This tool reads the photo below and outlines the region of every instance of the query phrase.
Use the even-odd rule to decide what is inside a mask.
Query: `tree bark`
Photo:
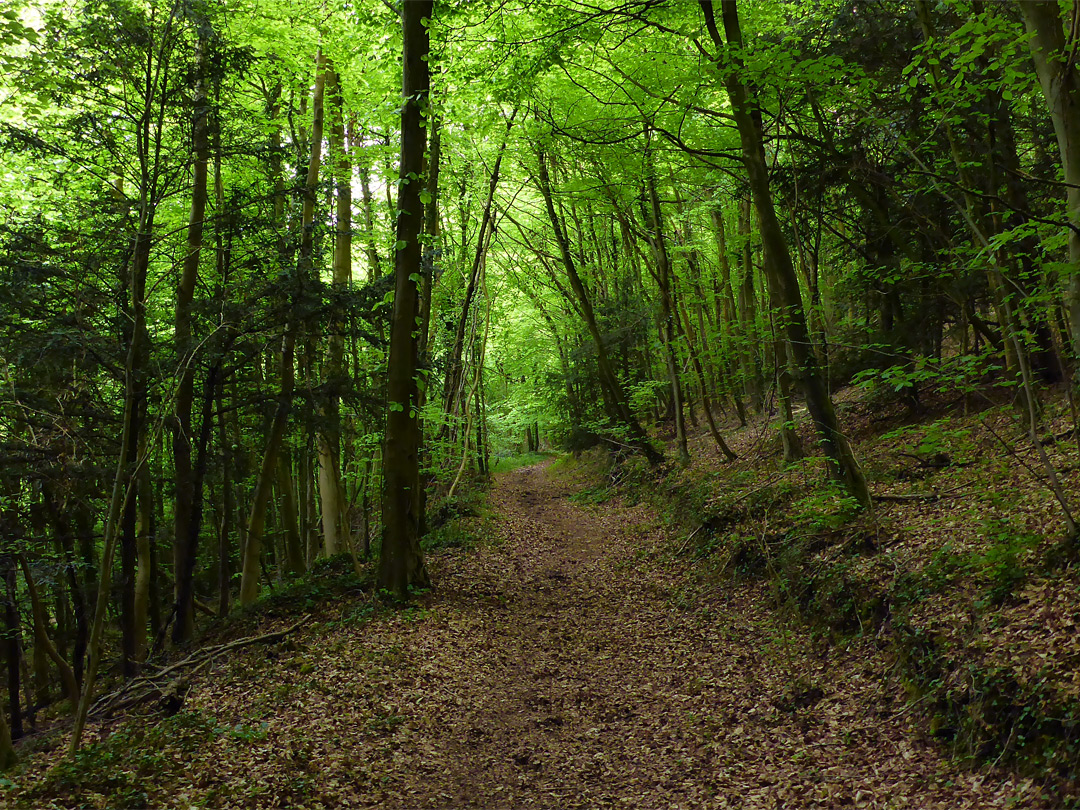
[[[723,21],[729,46],[735,49],[734,63],[721,66],[740,136],[743,157],[759,222],[764,248],[764,265],[771,293],[779,307],[778,313],[806,400],[808,409],[818,431],[833,474],[841,480],[851,496],[865,508],[871,508],[869,488],[846,437],[841,431],[825,381],[819,373],[806,322],[798,281],[786,239],[778,221],[770,189],[759,113],[755,100],[738,74],[743,43],[735,0],[722,0]],[[725,48],[716,26],[711,0],[699,0],[711,38],[719,51]]]
[[[430,583],[420,544],[416,488],[419,476],[420,426],[419,422],[417,373],[418,361],[417,319],[420,311],[420,286],[423,268],[421,237],[423,218],[422,188],[425,141],[423,115],[426,110],[429,87],[428,53],[429,38],[425,20],[431,20],[433,0],[413,0],[402,5],[403,61],[399,187],[394,278],[395,290],[387,377],[387,416],[383,462],[385,494],[383,508],[383,541],[379,564],[379,585],[400,599],[406,598],[411,587],[427,587]]]
[[[176,297],[174,336],[176,358],[179,365],[173,427],[173,448],[175,491],[174,514],[174,590],[177,611],[174,641],[188,641],[194,633],[193,609],[189,596],[180,601],[181,590],[190,595],[192,589],[184,583],[183,560],[190,554],[186,545],[198,536],[199,526],[194,522],[195,500],[195,474],[192,461],[192,410],[194,399],[194,344],[192,326],[192,311],[202,249],[208,193],[209,131],[210,104],[207,77],[210,55],[210,23],[201,15],[197,21],[198,33],[195,49],[195,70],[192,98],[192,124],[193,178],[186,247]]]
[[[1018,0],[1017,4],[1024,19],[1026,28],[1031,37],[1030,44],[1036,72],[1054,126],[1065,183],[1067,187],[1066,212],[1069,224],[1068,241],[1068,254],[1074,273],[1067,283],[1065,295],[1069,314],[1073,357],[1080,357],[1080,273],[1074,271],[1080,265],[1080,75],[1074,58],[1069,52],[1059,3],[1055,0]]]

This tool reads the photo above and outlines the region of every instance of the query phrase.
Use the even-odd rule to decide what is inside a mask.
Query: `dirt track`
[[[386,695],[405,718],[396,734],[393,763],[381,763],[378,789],[364,790],[365,801],[384,806],[561,807],[932,807],[991,806],[1013,792],[1013,786],[957,771],[905,724],[905,715],[881,684],[863,678],[855,650],[848,661],[823,662],[808,656],[797,639],[769,629],[759,593],[735,601],[689,597],[686,584],[660,566],[635,562],[638,552],[664,540],[654,532],[636,530],[650,519],[643,509],[610,504],[584,508],[569,501],[570,489],[537,466],[503,476],[492,496],[505,542],[438,565],[439,594],[430,604],[435,613],[402,639],[395,628],[368,643],[400,644],[407,663],[397,677],[425,684],[419,701]]]
[[[430,560],[437,589],[418,607],[358,626],[321,625],[298,639],[299,655],[269,664],[256,651],[200,684],[192,702],[223,726],[265,724],[265,735],[244,744],[222,736],[201,750],[191,763],[190,782],[169,793],[176,807],[200,800],[213,807],[566,808],[863,807],[945,808],[1002,806],[1026,786],[1010,783],[1001,775],[964,772],[944,758],[939,747],[922,738],[895,685],[881,679],[886,667],[870,640],[845,652],[823,646],[812,655],[798,634],[777,628],[762,585],[703,585],[684,577],[691,561],[669,555],[671,545],[642,507],[577,505],[568,499],[574,488],[540,466],[504,474],[492,493],[497,538],[475,550],[442,554]],[[1027,795],[1018,806],[1039,806]]]

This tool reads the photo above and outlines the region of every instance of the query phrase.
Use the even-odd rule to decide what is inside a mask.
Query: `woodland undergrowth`
[[[864,511],[828,478],[820,455],[784,465],[775,422],[765,419],[732,433],[728,441],[741,457],[725,464],[702,432],[691,464],[651,468],[638,458],[595,457],[591,462],[605,479],[579,496],[597,503],[616,493],[649,503],[664,516],[672,536],[672,565],[693,564],[702,590],[724,589],[765,581],[776,612],[786,621],[807,628],[820,643],[844,646],[859,640],[885,652],[888,669],[880,675],[902,690],[926,734],[968,766],[1004,765],[1069,795],[1080,765],[1080,581],[1073,545],[1065,539],[1060,514],[1029,447],[1021,412],[998,393],[975,398],[924,400],[918,410],[881,394],[848,389],[836,397],[876,499],[872,512]],[[1079,482],[1067,398],[1060,392],[1045,398],[1041,441],[1071,492]],[[813,447],[813,436],[799,423],[803,447]]]
[[[837,396],[877,500],[869,515],[828,482],[819,457],[784,466],[767,419],[730,434],[739,461],[727,465],[714,456],[706,433],[692,441],[693,463],[654,469],[634,457],[616,459],[598,450],[548,463],[546,473],[579,511],[627,538],[628,557],[597,579],[618,594],[623,574],[635,583],[634,612],[646,607],[728,640],[733,650],[714,650],[693,684],[722,663],[753,684],[739,700],[761,702],[772,732],[786,734],[788,722],[813,728],[853,685],[828,667],[853,666],[880,696],[882,717],[916,719],[905,724],[956,762],[1006,785],[1003,768],[1018,774],[1014,784],[1054,806],[1070,806],[1077,763],[1077,579],[1072,559],[1062,545],[1051,496],[1017,461],[1024,429],[1009,403],[987,403],[960,413],[951,401],[924,401],[924,412],[848,390]],[[549,768],[548,757],[574,758],[581,739],[593,744],[579,683],[553,660],[534,672],[528,660],[491,658],[525,606],[538,599],[535,629],[519,629],[522,640],[537,644],[536,632],[565,634],[537,648],[554,655],[575,637],[549,614],[580,569],[558,567],[531,538],[539,512],[495,513],[483,488],[466,488],[454,499],[432,504],[426,549],[435,566],[436,590],[404,608],[379,598],[367,565],[358,575],[348,555],[338,556],[211,629],[200,642],[202,650],[304,623],[295,634],[230,652],[193,677],[192,697],[169,718],[152,709],[94,723],[94,740],[74,759],[64,759],[64,729],[39,736],[20,767],[0,784],[0,798],[24,807],[265,806],[318,806],[350,796],[367,807],[391,790],[400,804],[435,777],[400,783],[408,755],[438,771],[437,752],[457,763],[488,751],[500,764],[484,778],[516,790],[554,778],[585,802],[583,772]],[[530,685],[537,677],[568,678],[565,714],[548,704],[527,705],[540,730],[521,730],[516,712],[490,728],[473,703]],[[1067,462],[1066,405],[1051,397],[1044,404],[1045,441],[1070,488],[1078,474]],[[741,726],[715,718],[717,737],[698,752],[727,751]],[[762,660],[743,661],[732,621],[738,614]],[[498,460],[496,473],[546,459],[531,455]],[[718,775],[688,760],[686,772],[706,786]],[[520,508],[544,510],[546,501],[523,488]],[[837,738],[845,746],[868,733],[863,720]],[[625,522],[632,501],[643,503],[641,528]],[[498,547],[500,542],[534,549],[535,560]],[[538,566],[525,580],[507,562]],[[442,750],[439,734],[472,751]],[[570,605],[566,612],[589,625],[587,610]],[[874,758],[893,754],[867,736]],[[652,755],[646,759],[661,769],[678,765]],[[916,776],[924,755],[905,765]],[[745,760],[738,771],[753,774],[757,765]],[[764,601],[772,610],[741,612]],[[964,792],[946,782],[934,789]]]

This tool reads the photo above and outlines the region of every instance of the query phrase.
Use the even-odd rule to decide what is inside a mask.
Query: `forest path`
[[[858,807],[945,808],[1002,806],[1022,788],[1002,774],[965,772],[945,759],[936,745],[920,739],[895,687],[884,685],[872,641],[857,649],[810,653],[799,634],[778,630],[763,586],[703,587],[680,574],[690,562],[669,556],[671,546],[645,508],[620,504],[580,505],[568,499],[576,487],[540,465],[500,475],[490,496],[500,540],[470,551],[441,554],[431,559],[437,589],[416,607],[361,626],[310,635],[305,643],[301,676],[277,666],[250,673],[249,701],[237,704],[228,685],[202,693],[198,702],[231,723],[229,711],[252,713],[251,694],[280,692],[267,708],[268,738],[233,751],[229,768],[205,775],[200,793],[214,782],[212,806],[303,806],[539,808]]]

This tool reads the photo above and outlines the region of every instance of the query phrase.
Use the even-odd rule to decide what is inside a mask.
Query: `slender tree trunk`
[[[418,377],[418,409],[422,414],[431,380],[432,365],[429,346],[433,288],[437,277],[440,257],[439,184],[441,157],[441,124],[437,114],[428,114],[429,142],[426,183],[427,202],[424,207],[423,248],[423,263],[418,344],[418,363],[421,371]],[[421,537],[428,533],[427,510],[428,488],[423,469],[429,465],[430,453],[424,442],[425,426],[423,418],[419,416],[420,458],[418,465],[418,478],[415,488],[415,496],[418,515],[418,531]]]
[[[865,508],[871,508],[870,492],[846,436],[841,431],[825,381],[819,372],[804,314],[798,280],[784,234],[777,219],[770,188],[759,113],[754,99],[738,74],[741,65],[737,59],[735,65],[724,70],[724,77],[740,137],[744,161],[760,226],[764,248],[764,264],[770,288],[779,307],[778,313],[806,400],[808,409],[820,435],[834,474],[841,479],[848,492]],[[737,51],[742,50],[743,42],[735,0],[722,0],[723,21],[729,44]],[[724,44],[716,27],[711,0],[699,0],[712,39],[718,50],[724,50]]]
[[[364,222],[365,248],[369,271],[369,281],[373,281],[381,277],[381,263],[378,251],[378,242],[375,230],[375,216],[372,196],[370,188],[370,162],[362,149],[358,161],[358,165],[361,184],[361,197]]]
[[[21,669],[22,647],[20,641],[21,633],[17,603],[15,581],[15,568],[13,555],[9,553],[0,557],[0,576],[3,580],[5,637],[3,637],[8,681],[8,710],[10,718],[10,734],[16,740],[24,735],[21,695]]]
[[[204,486],[208,449],[212,427],[212,409],[220,366],[215,364],[210,369],[204,384],[200,429],[197,439],[197,456],[192,478],[192,499],[188,535],[180,545],[181,552],[176,560],[178,566],[176,570],[177,581],[175,609],[177,619],[173,632],[173,643],[180,643],[190,639],[189,627],[193,625],[194,599],[194,579],[204,500]]]
[[[731,281],[731,271],[727,248],[726,232],[723,213],[719,206],[714,206],[711,210],[711,218],[717,245],[718,261],[721,273],[719,285],[715,295],[716,319],[722,326],[722,334],[726,341],[727,351],[722,357],[723,372],[730,382],[733,377],[734,364],[731,359],[740,357],[742,336],[740,332],[735,301]],[[747,423],[746,414],[741,393],[736,385],[730,385],[731,391],[740,425],[745,427]]]
[[[660,316],[662,341],[664,345],[666,364],[671,387],[676,429],[676,437],[679,461],[689,463],[685,419],[683,411],[684,394],[675,344],[676,336],[671,266],[663,226],[663,218],[648,143],[645,150],[646,170],[646,182],[648,195],[651,231],[649,238],[657,268],[657,280],[659,289],[661,309]]]
[[[461,401],[464,371],[462,361],[465,342],[465,334],[476,291],[478,279],[489,241],[490,235],[494,228],[494,197],[499,183],[501,163],[517,111],[507,121],[505,134],[491,172],[471,269],[466,286],[465,295],[455,332],[455,338],[447,361],[445,414],[447,418],[439,432],[439,440],[449,432],[453,433],[452,423],[463,408]]]
[[[764,404],[764,397],[761,364],[758,350],[757,299],[754,282],[751,241],[751,201],[748,199],[740,204],[739,213],[740,259],[741,278],[739,282],[738,295],[741,342],[739,351],[740,363],[742,367],[744,383],[751,407],[756,412],[760,412]]]
[[[137,506],[136,541],[137,567],[134,595],[135,661],[141,665],[145,660],[147,652],[147,633],[151,588],[152,558],[151,547],[154,524],[153,505],[153,491],[150,466],[144,462],[136,472],[136,486]],[[145,458],[147,454],[147,443],[145,432],[140,438],[139,457]]]
[[[784,462],[793,463],[803,457],[803,450],[795,425],[790,383],[791,379],[786,342],[776,323],[775,316],[773,320],[774,367],[781,418],[780,430]]]
[[[324,111],[325,58],[319,50],[312,101],[313,117],[310,158],[304,187],[301,217],[301,243],[295,275],[296,291],[287,316],[279,363],[280,387],[275,410],[267,437],[247,525],[241,575],[240,600],[243,606],[251,604],[259,594],[262,565],[261,554],[265,531],[266,510],[277,472],[277,457],[286,432],[295,385],[295,353],[299,314],[295,311],[300,305],[312,272],[312,255],[314,243],[314,221],[317,187],[322,150]],[[278,214],[283,212],[283,198],[279,194],[275,205],[275,215],[279,227],[283,226]]]
[[[422,185],[425,138],[422,116],[426,110],[429,87],[428,55],[429,37],[425,20],[431,20],[433,0],[416,0],[402,4],[403,56],[401,143],[395,261],[395,291],[387,379],[387,417],[384,456],[383,542],[379,563],[379,586],[404,599],[412,586],[425,587],[430,583],[420,544],[416,488],[419,477],[420,430],[418,406],[416,322],[420,311],[420,284],[423,269],[421,237],[423,218]]]
[[[192,122],[193,178],[186,247],[176,297],[174,339],[177,360],[179,364],[173,428],[173,449],[175,480],[174,525],[174,584],[177,606],[175,640],[185,641],[193,637],[193,605],[178,600],[181,589],[189,593],[192,589],[183,582],[182,561],[188,554],[186,544],[198,534],[199,527],[193,524],[196,495],[192,457],[192,414],[195,376],[192,319],[195,289],[198,280],[208,196],[209,128],[210,114],[207,73],[210,56],[210,24],[204,17],[199,17],[195,56],[195,72],[192,99]]]
[[[687,340],[688,350],[692,364],[698,379],[701,391],[702,407],[710,433],[715,442],[728,461],[733,461],[738,457],[727,444],[717,427],[713,413],[706,382],[705,371],[699,357],[697,349],[697,339],[692,325],[685,311],[685,307],[680,304],[680,308],[683,314],[681,321],[683,330]]]
[[[609,359],[589,295],[580,277],[561,221],[555,209],[545,154],[541,148],[538,152],[538,169],[537,184],[545,203],[545,207],[571,287],[596,349],[601,388],[605,391],[618,420],[627,431],[633,446],[643,453],[652,465],[659,464],[664,457],[652,446],[640,424],[631,412],[621,385]]]
[[[133,242],[131,275],[129,285],[132,323],[125,365],[125,395],[119,455],[115,472],[106,520],[99,577],[95,595],[95,611],[88,644],[89,661],[82,685],[82,691],[69,745],[71,755],[78,751],[93,695],[102,649],[102,641],[110,593],[113,557],[128,522],[127,504],[131,497],[138,466],[146,463],[146,459],[137,457],[138,438],[143,428],[142,412],[145,408],[147,384],[146,368],[149,340],[146,324],[145,289],[156,212],[144,190],[140,204],[139,225]],[[92,546],[88,556],[93,557]]]
[[[279,365],[280,385],[276,408],[268,434],[247,523],[246,538],[242,560],[240,599],[242,605],[247,606],[254,602],[260,592],[261,554],[265,531],[266,510],[277,471],[277,457],[286,431],[295,382],[294,358],[295,350],[295,329],[291,317],[283,338]]]
[[[218,389],[217,401],[219,446],[221,455],[222,485],[222,510],[218,541],[218,566],[217,570],[218,600],[217,612],[220,617],[226,617],[229,611],[232,568],[231,557],[230,528],[233,524],[234,505],[233,486],[233,452],[227,440],[223,385]]]
[[[79,690],[73,670],[70,665],[59,653],[49,637],[47,629],[48,619],[45,606],[42,601],[28,564],[24,555],[19,555],[19,561],[24,577],[30,602],[35,642],[35,648],[39,647],[57,668],[65,696],[69,700],[72,712],[77,708],[79,697]]]
[[[11,727],[8,723],[7,717],[3,711],[0,711],[0,771],[5,771],[12,767],[17,761],[17,756],[13,746]]]
[[[284,534],[284,558],[285,570],[289,573],[295,575],[303,574],[306,569],[305,560],[305,553],[299,526],[297,494],[293,476],[289,447],[284,443],[278,453],[277,486],[280,505],[281,521]]]
[[[71,604],[72,617],[75,623],[75,634],[71,659],[74,674],[77,682],[81,682],[86,648],[88,630],[86,613],[87,595],[84,583],[78,572],[81,567],[77,562],[75,556],[74,529],[66,517],[67,505],[61,502],[51,484],[45,484],[46,502],[53,515],[57,543],[61,547]]]
[[[343,93],[339,74],[329,64],[326,73],[326,91],[330,99],[331,118],[329,143],[336,199],[335,216],[335,241],[333,257],[331,291],[332,298],[328,345],[324,374],[327,392],[321,408],[317,436],[320,495],[325,552],[328,556],[350,547],[348,523],[341,520],[344,504],[341,476],[341,423],[338,391],[345,381],[344,354],[344,340],[345,324],[342,309],[337,300],[351,285],[352,246],[351,183],[352,168],[346,149],[343,110]]]
[[[1069,260],[1073,267],[1080,266],[1080,74],[1074,57],[1075,41],[1067,44],[1060,4],[1055,0],[1018,0],[1017,4],[1024,19],[1026,28],[1031,37],[1030,43],[1036,73],[1051,116],[1058,145],[1061,164],[1067,186],[1066,212],[1070,226],[1068,234]],[[1070,319],[1073,358],[1080,356],[1080,274],[1074,274],[1067,284],[1066,298]]]

